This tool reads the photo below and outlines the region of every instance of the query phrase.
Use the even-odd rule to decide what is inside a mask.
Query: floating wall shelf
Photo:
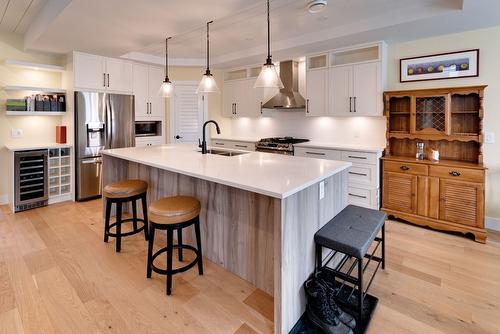
[[[4,64],[12,66],[24,68],[34,70],[39,70],[55,72],[64,72],[65,68],[62,66],[35,63],[17,60],[11,59],[6,59]]]
[[[66,90],[58,88],[39,87],[25,86],[16,86],[10,85],[4,87],[4,90],[9,91],[34,91],[39,92],[54,93],[65,94]]]
[[[41,111],[29,111],[31,112],[25,111],[6,111],[6,115],[9,116],[61,116],[66,114],[65,110],[61,112]]]

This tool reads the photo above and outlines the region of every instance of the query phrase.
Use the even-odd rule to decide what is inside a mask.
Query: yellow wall
[[[222,94],[208,94],[208,119],[216,120],[220,126],[222,132],[229,136],[231,127],[230,119],[222,117]],[[199,82],[202,76],[205,71],[205,67],[171,67],[169,70],[169,77],[174,83],[177,81],[194,81]],[[171,142],[169,133],[170,119],[170,101],[167,100],[166,107],[166,120],[167,124],[166,133],[167,142]],[[218,86],[222,91],[222,80],[223,72],[219,70],[211,70],[216,80]],[[212,131],[213,127],[210,127],[210,131]]]
[[[496,132],[496,142],[492,144],[484,144],[484,156],[485,164],[488,168],[486,184],[486,216],[500,219],[500,82],[500,44],[498,40],[500,36],[500,27],[493,28],[448,35],[396,44],[389,47],[389,61],[388,90],[402,89],[431,88],[487,84],[484,102],[485,113],[484,124],[484,131]],[[480,76],[476,78],[470,78],[442,80],[413,83],[399,83],[399,58],[471,49],[480,48]]]
[[[0,33],[0,202],[4,200],[3,196],[6,196],[8,191],[8,182],[7,178],[8,170],[9,155],[4,145],[12,143],[21,143],[25,144],[38,143],[51,143],[55,142],[55,126],[61,124],[61,117],[48,116],[5,116],[5,101],[8,95],[17,98],[12,93],[7,94],[1,87],[8,85],[14,85],[35,86],[61,88],[61,77],[60,73],[30,70],[13,67],[4,65],[5,59],[11,59],[48,64],[59,64],[60,59],[56,57],[24,52],[22,37],[17,35],[11,34]],[[23,129],[23,137],[20,139],[11,139],[10,134],[12,128]],[[20,97],[29,94],[27,92]]]

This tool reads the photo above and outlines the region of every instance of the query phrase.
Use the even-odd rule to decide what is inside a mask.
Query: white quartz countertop
[[[10,151],[18,151],[31,150],[44,149],[59,148],[63,148],[72,147],[72,145],[70,144],[47,143],[34,144],[14,143],[10,143],[5,145],[6,148]]]
[[[324,142],[319,142],[312,141],[303,143],[294,144],[295,147],[304,147],[311,148],[345,150],[367,152],[382,153],[385,148],[377,146],[366,145],[344,144]]]
[[[211,154],[202,155],[197,146],[189,144],[175,144],[171,145],[113,149],[101,151],[102,154],[135,162],[153,167],[210,181],[261,194],[272,197],[283,199],[339,172],[350,167],[352,163],[339,161],[314,159],[259,152],[246,152],[246,154],[230,157]]]

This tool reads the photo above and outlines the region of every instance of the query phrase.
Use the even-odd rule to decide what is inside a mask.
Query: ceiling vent
[[[309,1],[307,6],[309,13],[315,14],[320,12],[324,10],[327,6],[327,0],[312,0],[310,1]]]

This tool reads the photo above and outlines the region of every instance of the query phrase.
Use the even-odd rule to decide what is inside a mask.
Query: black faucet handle
[[[198,147],[201,148],[202,148],[202,144],[200,138],[198,138]]]

